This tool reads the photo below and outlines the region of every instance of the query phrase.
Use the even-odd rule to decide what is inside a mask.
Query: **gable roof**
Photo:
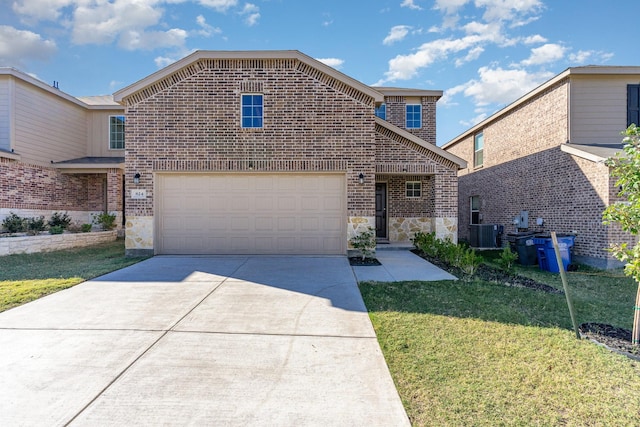
[[[565,79],[570,78],[576,75],[640,75],[640,66],[591,66],[572,67],[568,68],[503,108],[443,145],[442,148],[446,149],[480,130],[493,121],[494,121],[535,97],[549,88]]]
[[[375,102],[383,102],[383,95],[374,89],[342,73],[331,67],[296,50],[258,51],[215,51],[199,50],[188,56],[114,93],[114,101],[121,103],[127,98],[139,93],[158,83],[179,73],[191,65],[204,60],[273,60],[292,59],[297,60],[374,99]]]
[[[429,143],[405,130],[390,123],[378,117],[374,117],[376,124],[408,140],[445,159],[450,161],[456,165],[461,169],[467,168],[467,162],[461,158],[448,152],[437,146]]]

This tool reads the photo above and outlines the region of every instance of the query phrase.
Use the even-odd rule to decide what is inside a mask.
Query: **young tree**
[[[611,175],[617,178],[616,185],[620,187],[620,194],[625,200],[614,203],[607,207],[603,213],[604,224],[615,222],[619,224],[623,230],[635,236],[640,233],[640,128],[633,124],[622,134],[626,136],[623,140],[624,145],[623,152],[607,160],[605,164],[610,167]],[[640,346],[640,243],[636,238],[636,243],[632,248],[626,243],[612,245],[611,250],[615,257],[626,263],[625,273],[634,278],[638,284],[638,288],[634,310],[634,317],[632,337],[632,343]]]

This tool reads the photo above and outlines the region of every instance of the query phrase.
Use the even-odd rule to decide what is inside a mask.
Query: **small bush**
[[[93,223],[101,226],[103,230],[111,230],[116,227],[115,221],[116,219],[116,214],[111,214],[105,211],[105,212],[98,214],[92,214],[93,218]]]
[[[49,228],[49,230],[50,234],[54,235],[58,234],[62,234],[64,231],[64,229],[60,226],[53,226]]]
[[[30,235],[38,235],[45,230],[45,224],[44,215],[39,217],[29,218],[25,219],[25,226],[26,232]]]
[[[81,225],[81,230],[83,233],[90,232],[92,229],[92,224],[86,224],[86,223]]]
[[[10,215],[5,218],[2,223],[2,227],[10,233],[17,233],[25,231],[25,220],[16,214],[10,211]]]
[[[466,249],[462,246],[458,246],[461,250],[458,263],[458,267],[462,269],[467,275],[472,276],[476,273],[478,266],[480,265],[483,258],[477,255],[474,249],[470,248],[466,248]]]
[[[444,240],[436,238],[435,233],[427,233],[417,232],[412,240],[416,247],[428,256],[439,259],[444,262],[452,266],[460,268],[466,275],[473,276],[476,272],[478,267],[482,261],[482,257],[478,256],[474,250],[462,244],[454,244],[448,239]]]
[[[58,226],[64,228],[62,229],[66,229],[70,226],[71,222],[71,219],[66,212],[64,213],[54,212],[51,218],[48,222],[49,226],[51,227]]]
[[[502,269],[508,272],[512,272],[514,268],[514,263],[518,258],[518,254],[512,251],[509,246],[506,246],[501,253],[500,256],[497,260],[498,263]]]
[[[365,231],[360,232],[351,238],[350,242],[354,249],[356,249],[360,251],[363,260],[366,258],[370,258],[374,255],[376,246],[376,242],[375,231],[372,227],[368,227]]]

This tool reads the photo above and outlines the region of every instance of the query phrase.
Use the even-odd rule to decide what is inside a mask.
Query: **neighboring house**
[[[125,106],[127,151],[125,156],[126,208],[126,248],[128,254],[347,254],[349,237],[371,225],[381,242],[407,242],[416,231],[435,232],[439,237],[457,240],[457,172],[466,162],[435,145],[435,105],[443,92],[369,87],[297,51],[229,52],[199,51],[113,94],[115,100]]]
[[[112,97],[75,98],[26,74],[11,68],[0,68],[0,221],[12,212],[22,217],[45,216],[47,220],[53,212],[67,212],[74,220],[84,223],[91,223],[91,214],[106,211],[116,214],[121,220],[123,207],[124,142],[124,108],[113,101]]]
[[[622,132],[630,123],[638,123],[640,110],[640,67],[587,66],[568,69],[444,145],[445,150],[466,160],[469,166],[459,171],[459,234],[461,239],[469,240],[472,224],[503,224],[506,233],[522,229],[576,234],[574,253],[576,260],[609,269],[620,265],[607,250],[611,243],[632,241],[631,237],[621,232],[617,226],[602,225],[602,210],[617,199],[618,188],[603,161],[621,150]],[[525,216],[519,224],[520,214],[524,210]]]

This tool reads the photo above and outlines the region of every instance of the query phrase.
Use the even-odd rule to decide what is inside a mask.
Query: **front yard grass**
[[[512,288],[477,280],[431,282],[361,283],[360,288],[389,367],[412,424],[418,426],[495,426],[499,425],[626,426],[640,425],[640,363],[609,351],[589,341],[575,339],[564,296],[520,288]],[[603,322],[630,329],[636,284],[618,272],[569,273],[569,281],[579,322]],[[519,267],[519,272],[555,287],[562,287],[559,275]]]
[[[122,239],[112,242],[82,248],[34,254],[22,254],[0,257],[0,312],[75,285],[84,281],[130,265],[140,261],[145,258],[125,258],[124,253],[124,243]]]

